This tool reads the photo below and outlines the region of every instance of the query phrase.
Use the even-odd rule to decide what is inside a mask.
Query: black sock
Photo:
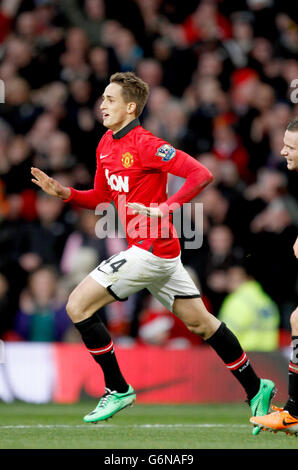
[[[291,359],[289,363],[289,398],[287,402],[283,408],[288,411],[293,417],[298,417],[298,356],[298,336],[292,336],[292,344],[293,350]]]
[[[236,336],[228,329],[223,321],[217,331],[206,341],[216,352],[226,365],[226,366],[240,383],[245,390],[249,401],[258,393],[260,385],[260,378],[257,376],[252,367]]]
[[[116,391],[120,393],[125,393],[128,389],[128,385],[122,375],[114,351],[113,342],[109,333],[105,326],[96,313],[94,315],[82,321],[75,323],[74,324],[81,334],[83,340],[88,350],[91,354],[96,362],[101,366],[104,376],[106,387],[113,391]]]

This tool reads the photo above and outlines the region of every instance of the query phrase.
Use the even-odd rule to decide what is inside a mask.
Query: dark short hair
[[[140,116],[147,101],[149,93],[149,88],[148,84],[138,77],[132,72],[119,72],[114,74],[110,78],[110,83],[115,83],[119,84],[122,88],[122,92],[123,98],[126,103],[132,102],[136,103],[136,117]]]
[[[298,132],[298,117],[296,117],[292,120],[291,120],[287,127],[287,130],[293,132]]]

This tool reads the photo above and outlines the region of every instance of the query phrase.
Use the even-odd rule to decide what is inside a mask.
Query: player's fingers
[[[32,182],[40,187],[42,187],[42,185],[38,180],[32,179],[31,180]]]
[[[44,180],[48,178],[48,177],[44,172],[37,168],[32,167],[31,170],[31,172],[36,179],[40,180]]]
[[[134,203],[127,203],[127,207],[128,207],[135,210],[143,210],[141,211],[147,210],[146,206],[142,205],[144,204]]]

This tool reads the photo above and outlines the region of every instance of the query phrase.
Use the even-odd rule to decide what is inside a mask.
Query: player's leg
[[[66,308],[67,312],[69,316],[80,333],[83,341],[86,347],[97,363],[101,366],[104,376],[106,387],[112,390],[116,390],[120,392],[126,392],[128,389],[128,385],[121,374],[113,348],[113,342],[107,329],[96,312],[105,305],[115,301],[114,297],[104,287],[94,280],[91,276],[87,276],[74,290],[70,295]]]
[[[224,362],[228,368],[245,389],[247,395],[247,399],[250,401],[255,397],[259,390],[260,386],[260,379],[255,373],[250,363],[237,338],[225,324],[208,312],[203,302],[200,298],[189,299],[185,298],[176,298],[173,305],[173,313],[179,317],[185,324],[189,330],[201,336],[217,353]]]
[[[135,398],[134,390],[125,380],[119,367],[115,353],[112,339],[107,329],[96,312],[104,306],[115,301],[115,298],[110,294],[106,288],[101,285],[90,276],[87,276],[74,290],[71,294],[68,301],[66,309],[75,326],[81,334],[83,342],[92,356],[101,368],[104,375],[106,389],[105,393],[101,398],[96,408],[90,413],[84,417],[84,422],[93,422],[109,418],[114,414],[134,402]]]
[[[265,416],[250,419],[251,423],[275,431],[283,431],[290,434],[298,434],[298,306],[292,314],[290,319],[292,339],[292,354],[290,359],[288,373],[289,371],[289,397],[283,408],[274,408],[276,411]]]
[[[108,331],[95,312],[100,308],[116,300],[121,301],[126,300],[128,296],[144,288],[154,273],[147,259],[147,251],[133,247],[115,255],[104,261],[83,281],[79,285],[71,294],[67,306],[68,313],[80,333],[87,348],[103,371],[105,379],[107,392],[100,400],[96,408],[84,418],[84,422],[94,422],[108,418],[125,407],[130,405],[134,402],[136,397],[133,388],[127,384],[121,373],[114,353],[113,342]]]
[[[284,407],[284,410],[286,410],[293,416],[298,417],[298,306],[292,314],[290,320],[291,325],[292,343],[292,353],[291,358],[289,364],[289,398],[287,402]]]
[[[248,401],[251,407],[252,415],[268,413],[271,399],[275,392],[275,387],[272,381],[265,379],[261,379],[257,376],[239,342],[237,338],[227,326],[221,322],[207,310],[196,287],[180,261],[178,261],[175,270],[170,277],[168,281],[161,286],[152,284],[149,289],[154,296],[170,310],[182,320],[190,331],[201,336],[216,352],[246,391]]]

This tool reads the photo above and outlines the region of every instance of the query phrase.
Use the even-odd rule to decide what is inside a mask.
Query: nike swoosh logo
[[[106,158],[106,157],[110,155],[108,154],[104,155],[100,155],[100,159]]]
[[[293,421],[287,422],[284,418],[283,420],[283,425],[285,426],[289,425],[298,424],[298,419],[297,421]]]

